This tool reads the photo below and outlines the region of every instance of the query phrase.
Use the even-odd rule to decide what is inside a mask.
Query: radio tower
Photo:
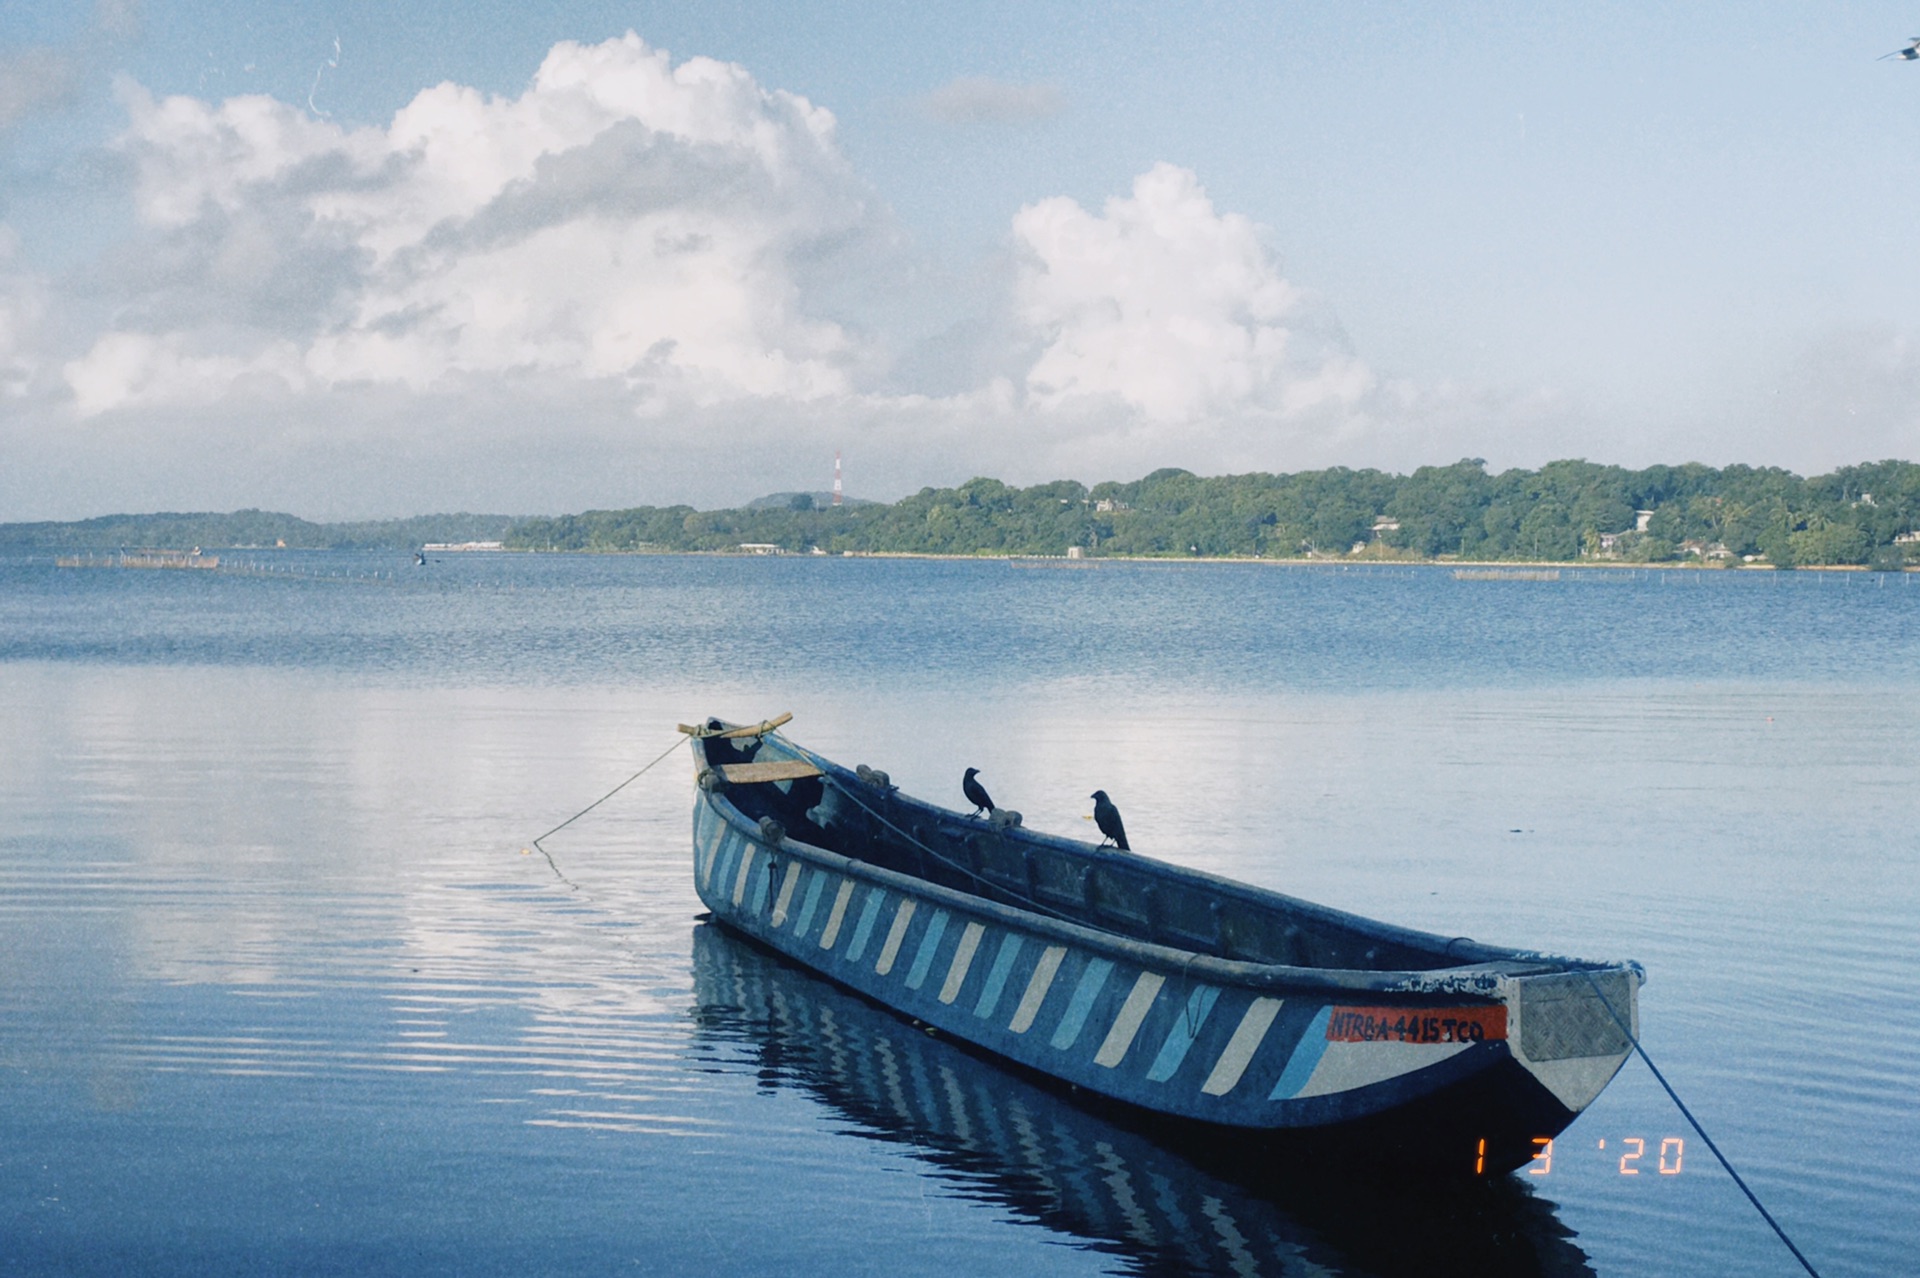
[[[834,464],[834,470],[831,505],[835,507],[841,506],[843,502],[843,494],[841,470],[841,456],[840,451],[836,449]]]

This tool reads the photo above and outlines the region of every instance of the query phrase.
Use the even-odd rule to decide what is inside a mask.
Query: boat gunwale
[[[1623,970],[1643,980],[1638,964],[1572,959],[1466,941],[1478,954],[1463,964],[1419,969],[1368,969],[1311,967],[1222,958],[1010,905],[786,836],[777,846],[769,843],[759,826],[721,792],[700,788],[698,798],[762,850],[813,861],[829,869],[997,921],[1005,925],[1123,957],[1131,962],[1191,975],[1200,973],[1221,984],[1261,990],[1320,990],[1394,996],[1425,1002],[1437,997],[1501,1002],[1500,982],[1536,976]],[[1369,919],[1212,874],[1128,852],[1127,861],[1146,862],[1152,873],[1223,889],[1262,906],[1300,912],[1410,948],[1445,949],[1450,939]],[[1104,864],[1125,864],[1120,855],[1086,844],[1014,826],[1001,832]],[[782,739],[778,744],[817,765],[843,790],[867,784],[855,773]],[[968,820],[963,815],[914,798],[890,787],[888,794],[929,814],[955,821]],[[706,763],[703,741],[694,739],[703,767]]]

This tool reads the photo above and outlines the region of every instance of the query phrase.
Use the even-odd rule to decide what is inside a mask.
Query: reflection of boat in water
[[[904,796],[879,771],[842,769],[790,743],[763,724],[734,729],[715,719],[693,733],[700,790],[694,813],[695,887],[718,920],[907,1015],[1066,1084],[1212,1135],[1325,1157],[1457,1174],[1497,1174],[1524,1164],[1599,1094],[1629,1054],[1639,969],[1562,959],[1406,930],[1159,861],[1024,830],[1013,820],[978,821]]]
[[[902,1143],[945,1172],[954,1193],[1003,1206],[1017,1215],[1126,1258],[1131,1272],[1181,1274],[1575,1275],[1592,1273],[1551,1208],[1519,1180],[1452,1182],[1411,1192],[1304,1168],[1292,1177],[1254,1177],[1244,1166],[1179,1152],[1122,1123],[1113,1122],[832,985],[814,974],[710,924],[695,927],[692,948],[699,1037],[748,1046],[764,1085],[802,1088],[876,1139]]]

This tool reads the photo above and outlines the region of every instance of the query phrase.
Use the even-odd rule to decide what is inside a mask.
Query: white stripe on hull
[[[1280,1000],[1258,996],[1252,1001],[1201,1089],[1204,1094],[1223,1097],[1237,1085],[1264,1039],[1282,1005]]]
[[[1065,946],[1049,946],[1043,951],[1009,1026],[1012,1033],[1023,1034],[1030,1028],[1057,974],[1060,965],[1066,954]]]
[[[965,927],[939,994],[939,1000],[944,1004],[952,1004],[957,998],[963,986],[979,942],[984,933],[984,926],[977,922],[968,922]]]
[[[754,864],[757,849],[750,844],[743,849],[731,896],[732,903],[736,906],[740,906],[744,898],[747,883]]]
[[[798,860],[789,862],[783,879],[782,886],[770,919],[771,926],[777,929],[784,925],[801,870]]]
[[[1469,1043],[1427,1044],[1376,1041],[1327,1043],[1314,1072],[1294,1096],[1301,1099],[1345,1091],[1383,1081],[1438,1063],[1468,1048]]]
[[[916,908],[916,901],[912,898],[903,898],[896,911],[875,967],[876,973],[883,976],[890,974],[908,927]]]
[[[1164,984],[1164,977],[1156,973],[1141,972],[1095,1058],[1095,1063],[1106,1068],[1115,1068],[1122,1061]]]
[[[821,950],[831,950],[836,942],[843,924],[848,904],[855,886],[851,879],[842,879],[830,911],[829,917],[818,944]]]

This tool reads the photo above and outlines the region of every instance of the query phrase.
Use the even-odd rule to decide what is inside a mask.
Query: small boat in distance
[[[1524,1165],[1598,1096],[1631,1052],[1642,972],[1637,964],[1586,962],[1415,932],[1169,863],[1023,829],[1015,813],[979,820],[905,796],[877,769],[839,767],[778,735],[784,716],[755,725],[690,725],[698,788],[692,833],[696,890],[717,921],[918,1022],[1187,1137],[1244,1143],[1257,1159],[1294,1153],[1362,1166],[1473,1176],[1503,1173]]]

